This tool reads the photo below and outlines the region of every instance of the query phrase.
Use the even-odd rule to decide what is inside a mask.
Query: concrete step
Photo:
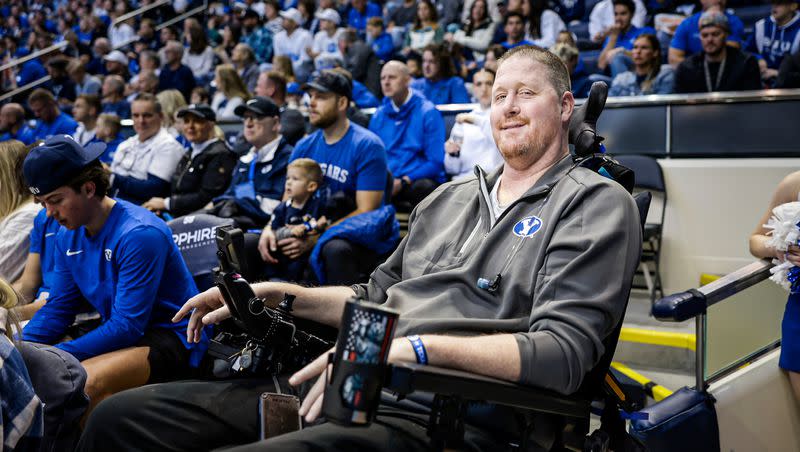
[[[623,325],[623,330],[615,354],[614,361],[633,367],[652,369],[680,374],[693,374],[695,365],[695,324],[694,320],[678,323],[662,322],[657,320],[650,315],[650,300],[648,294],[644,291],[633,291],[628,306]]]

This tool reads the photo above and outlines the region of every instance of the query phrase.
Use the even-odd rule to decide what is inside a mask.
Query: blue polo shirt
[[[432,82],[425,78],[421,78],[413,80],[410,85],[413,90],[423,94],[425,98],[437,105],[448,104],[463,104],[472,102],[461,78],[455,76],[446,79],[442,79]]]
[[[651,34],[656,35],[655,29],[648,27],[643,27],[639,28],[631,25],[627,31],[618,37],[614,48],[624,47],[627,51],[632,51],[635,39],[644,34]],[[605,48],[611,38],[607,36],[603,43],[602,47]]]
[[[63,134],[72,135],[76,131],[78,124],[72,117],[61,111],[56,118],[51,122],[47,123],[40,119],[36,121],[35,127],[33,129],[34,138],[43,140],[55,135]]]
[[[46,209],[42,209],[37,215],[34,220],[34,225],[30,235],[30,243],[29,252],[39,254],[42,283],[37,292],[36,298],[38,299],[43,292],[50,294],[53,280],[53,271],[55,263],[55,249],[56,235],[61,227],[54,218],[48,218]],[[49,298],[48,294],[45,298]]]
[[[299,141],[291,155],[290,162],[299,158],[310,158],[319,164],[324,174],[326,188],[332,193],[342,192],[354,199],[356,191],[382,191],[386,188],[387,172],[387,164],[386,153],[380,138],[370,131],[352,122],[349,129],[343,137],[335,143],[330,145],[325,142],[322,130],[318,130]]]
[[[5,141],[13,139],[21,142],[27,145],[33,143],[35,139],[33,130],[24,123],[17,132],[16,134],[9,131],[0,136],[0,141]]]
[[[186,341],[187,319],[175,324],[170,321],[180,307],[198,291],[166,224],[146,209],[118,199],[101,230],[94,236],[87,236],[84,226],[74,231],[62,227],[56,235],[55,260],[49,301],[23,329],[23,339],[30,341],[55,345],[81,360],[135,345],[148,329],[171,329],[191,353],[190,362],[193,367],[198,365],[207,347],[207,338],[204,332],[201,343],[189,345]],[[77,313],[82,295],[99,313],[103,322],[98,328],[74,340],[56,344],[63,336]]]
[[[684,51],[687,56],[698,53],[702,51],[702,46],[700,38],[699,21],[702,11],[683,20],[678,26],[669,47]],[[742,44],[742,38],[744,34],[744,26],[741,20],[736,16],[726,12],[725,14],[728,19],[730,31],[727,42]]]

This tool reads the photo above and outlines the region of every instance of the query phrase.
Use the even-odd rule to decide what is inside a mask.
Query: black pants
[[[410,185],[406,186],[392,198],[392,202],[399,211],[404,212],[410,212],[421,201],[436,189],[439,184],[431,179],[420,179],[418,180],[414,180]]]
[[[326,277],[326,285],[350,285],[366,281],[374,269],[383,261],[383,257],[363,246],[341,239],[333,239],[326,243],[321,253]]]
[[[380,411],[375,422],[369,427],[345,427],[327,423],[320,423],[296,432],[259,442],[258,398],[261,392],[276,392],[274,382],[264,379],[217,381],[189,381],[157,384],[121,392],[101,402],[91,414],[76,451],[115,451],[207,450],[239,445],[232,450],[239,451],[422,451],[430,449],[425,427],[409,419],[426,420],[421,414],[403,413],[395,409]],[[465,435],[464,450],[506,450],[503,444],[481,430],[468,426]],[[280,386],[284,393],[298,393],[279,377]],[[310,387],[310,383],[298,391],[303,394]]]

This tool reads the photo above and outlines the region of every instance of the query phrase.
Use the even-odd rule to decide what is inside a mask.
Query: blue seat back
[[[221,226],[233,224],[233,219],[221,218],[206,214],[195,214],[179,217],[167,223],[172,231],[174,240],[178,247],[189,270],[193,276],[199,290],[203,291],[214,285],[213,268],[218,265],[216,240],[215,242],[216,228]]]

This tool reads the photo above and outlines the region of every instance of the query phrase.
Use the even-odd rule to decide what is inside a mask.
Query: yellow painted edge
[[[623,364],[616,362],[612,362],[611,367],[622,373],[643,386],[644,386],[653,381],[650,379],[628,367]],[[674,392],[660,385],[656,384],[652,388],[652,393],[653,397],[656,401],[660,401],[672,394]]]
[[[700,276],[700,286],[703,286],[708,284],[720,278],[722,276],[716,274],[702,273]]]
[[[650,330],[639,328],[622,327],[620,335],[619,341],[642,343],[686,349],[696,351],[696,335],[689,333],[679,333],[664,331]]]

